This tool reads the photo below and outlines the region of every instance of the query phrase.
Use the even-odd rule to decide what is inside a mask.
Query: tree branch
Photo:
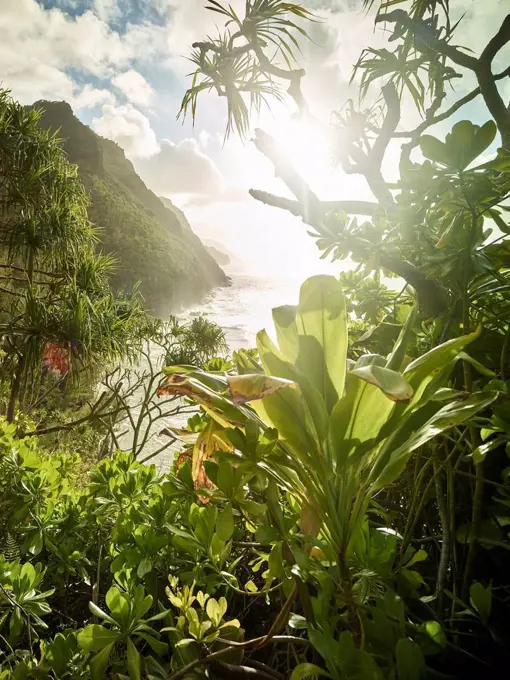
[[[504,20],[498,32],[491,40],[483,51],[481,56],[477,63],[475,71],[482,95],[490,112],[496,123],[501,135],[504,148],[510,149],[510,112],[507,108],[498,90],[492,70],[492,62],[498,51],[506,44],[510,41],[510,13]]]
[[[434,29],[422,20],[410,17],[404,10],[395,10],[389,13],[379,15],[376,19],[376,23],[386,22],[399,24],[410,31],[417,41],[416,48],[423,52],[429,50],[447,57],[456,64],[473,71],[476,76],[480,91],[488,108],[496,123],[501,135],[503,148],[510,149],[510,111],[506,106],[496,86],[496,79],[491,68],[493,59],[503,46],[510,42],[510,14],[506,16],[498,32],[489,42],[479,58],[467,55],[451,45],[446,40],[436,37]],[[464,103],[477,95],[471,92]]]
[[[476,58],[466,54],[450,44],[444,39],[437,38],[433,29],[426,23],[423,20],[411,17],[404,10],[398,9],[391,12],[378,15],[375,20],[376,23],[382,23],[386,22],[400,24],[411,32],[414,36],[421,43],[422,47],[417,46],[420,51],[424,51],[423,48],[427,48],[437,53],[445,55],[452,61],[458,65],[471,70],[475,71],[478,63]]]
[[[258,129],[255,132],[254,144],[258,150],[271,161],[275,169],[275,174],[283,181],[298,200],[302,211],[304,210],[303,218],[307,223],[312,224],[316,223],[322,219],[322,211],[320,202],[317,196],[290,163],[273,138],[262,130]]]
[[[368,155],[368,166],[374,164],[380,169],[387,147],[391,140],[400,120],[400,101],[395,87],[392,83],[382,86],[382,93],[387,107],[387,111],[380,131],[374,143],[371,151]]]
[[[321,210],[323,215],[333,211],[345,212],[351,214],[373,216],[379,207],[377,203],[361,201],[339,201],[320,201]],[[263,191],[250,188],[249,193],[253,198],[267,205],[285,210],[298,217],[303,217],[303,208],[299,201],[282,197]]]

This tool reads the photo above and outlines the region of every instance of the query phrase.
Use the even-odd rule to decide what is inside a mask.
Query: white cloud
[[[132,69],[119,74],[112,79],[112,84],[124,93],[127,98],[133,104],[145,106],[149,105],[153,98],[155,93],[153,89],[142,75]]]
[[[115,105],[116,101],[115,95],[108,90],[95,88],[89,84],[86,84],[78,93],[73,96],[71,103],[72,107],[77,110],[84,109],[93,108],[97,106],[101,106],[106,104]]]
[[[102,107],[102,115],[92,120],[92,127],[95,132],[118,143],[124,150],[127,156],[131,158],[146,158],[158,153],[159,146],[154,132],[147,117],[130,104],[116,107],[108,104]]]
[[[120,13],[120,8],[119,4],[117,0],[94,0],[94,11],[101,20],[107,22],[114,18],[118,17]]]
[[[33,0],[3,0],[0,7],[0,36],[2,45],[20,56],[24,55],[40,62],[60,69],[71,68],[81,69],[99,77],[109,73],[114,66],[125,64],[129,61],[130,55],[123,40],[92,12],[88,11],[76,17],[72,17],[57,9],[46,10]]]
[[[65,73],[57,68],[43,63],[26,55],[18,55],[7,49],[0,39],[0,62],[2,66],[2,72],[0,76],[1,87],[11,90],[13,96],[23,104],[30,104],[40,99],[65,100],[69,101],[72,97],[74,86],[72,79]]]
[[[76,85],[67,71],[71,69],[81,72],[85,77],[92,76],[103,79],[116,77],[123,70],[129,73],[133,60],[154,60],[159,53],[166,50],[166,38],[168,30],[164,27],[147,24],[129,25],[121,37],[106,22],[120,10],[119,0],[95,0],[95,12],[87,11],[75,17],[65,13],[56,7],[50,10],[45,9],[35,0],[0,0],[0,61],[3,70],[0,76],[3,87],[12,89],[13,94],[24,103],[30,103],[40,98],[72,100]],[[148,84],[143,91],[138,83],[138,97],[147,97],[150,88]]]
[[[186,194],[207,195],[213,199],[219,197],[224,190],[222,176],[212,159],[201,151],[196,139],[185,139],[176,144],[168,140],[161,140],[160,145],[160,151],[151,157],[136,162],[136,169],[150,188],[160,195]]]

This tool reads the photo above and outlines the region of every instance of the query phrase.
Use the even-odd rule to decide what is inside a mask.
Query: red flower
[[[70,355],[68,345],[60,343],[49,342],[44,346],[42,361],[44,371],[49,371],[58,374],[63,377],[70,372]]]

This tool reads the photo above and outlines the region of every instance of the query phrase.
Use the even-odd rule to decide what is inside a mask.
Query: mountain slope
[[[142,181],[120,147],[110,140],[100,137],[75,117],[70,106],[64,102],[40,101],[33,105],[44,110],[40,125],[58,133],[71,162],[78,165],[80,177],[90,194],[89,217],[100,230],[100,250],[117,255],[119,266],[112,278],[112,285],[118,290],[129,290],[140,280],[140,289],[149,307],[157,314],[166,315],[178,305],[196,301],[212,287],[227,285],[229,280],[192,230],[182,212],[166,199],[164,204]]]

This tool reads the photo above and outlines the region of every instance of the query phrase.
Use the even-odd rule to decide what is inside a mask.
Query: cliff
[[[213,287],[228,285],[228,278],[192,230],[183,213],[166,198],[164,203],[147,188],[120,147],[115,143],[98,135],[76,118],[70,106],[64,102],[40,101],[33,105],[44,110],[40,124],[47,129],[58,132],[70,161],[78,166],[80,178],[90,193],[89,217],[99,230],[99,249],[117,256],[118,267],[112,278],[112,286],[118,290],[131,290],[140,280],[140,290],[148,307],[155,313],[164,316],[180,305],[196,302]]]

